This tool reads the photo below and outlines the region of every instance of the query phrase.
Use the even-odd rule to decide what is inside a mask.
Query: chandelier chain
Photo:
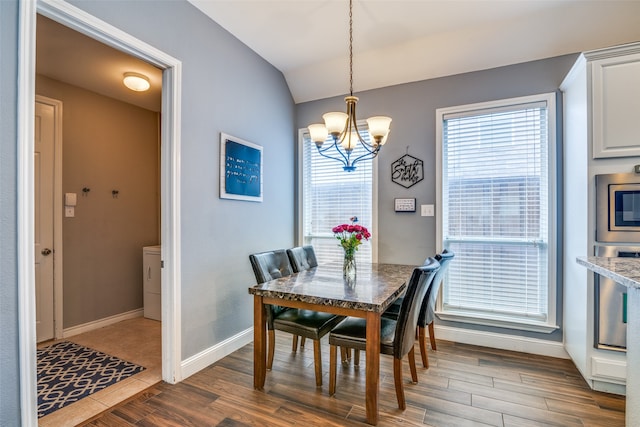
[[[353,11],[352,13],[353,5],[353,0],[350,0],[349,9],[349,43],[350,69],[350,95],[353,96]]]
[[[315,143],[319,154],[324,157],[341,162],[343,166],[343,170],[347,172],[353,172],[358,162],[375,158],[386,141],[389,131],[390,117],[382,116],[371,117],[367,119],[367,131],[370,137],[362,137],[357,126],[356,107],[359,98],[353,95],[353,0],[349,0],[349,95],[344,98],[347,105],[347,112],[328,112],[323,115],[326,124],[309,124],[309,132],[311,140]],[[326,141],[330,133],[332,141]]]

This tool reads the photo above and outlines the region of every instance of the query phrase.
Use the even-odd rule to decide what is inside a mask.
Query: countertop
[[[578,263],[601,275],[609,278],[625,286],[640,289],[640,258],[595,257],[576,257]]]

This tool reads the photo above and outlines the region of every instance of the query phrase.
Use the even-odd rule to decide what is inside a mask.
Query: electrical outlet
[[[65,207],[65,217],[74,217],[74,207],[72,206],[69,206]]]
[[[434,205],[432,204],[428,204],[430,205],[421,205],[421,216],[434,216]]]

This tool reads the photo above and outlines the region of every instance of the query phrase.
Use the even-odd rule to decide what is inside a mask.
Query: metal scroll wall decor
[[[410,155],[407,153],[392,163],[391,168],[391,177],[393,182],[406,188],[409,188],[416,184],[424,179],[423,161]]]

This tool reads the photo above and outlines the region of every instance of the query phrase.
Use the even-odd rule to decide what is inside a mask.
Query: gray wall
[[[19,385],[18,308],[16,223],[17,219],[16,204],[17,193],[16,188],[17,90],[18,38],[18,5],[16,0],[1,0],[0,5],[0,425],[5,426],[15,425],[20,416]]]
[[[249,253],[273,248],[286,247],[293,245],[293,134],[294,104],[282,74],[190,4],[182,1],[148,2],[114,1],[72,1],[73,4],[182,61],[181,198],[182,275],[180,286],[182,302],[182,359],[187,358],[252,326],[253,319],[252,302],[247,291],[248,286],[255,282],[248,258]],[[220,131],[264,146],[264,202],[260,203],[219,199],[219,139]]]
[[[249,253],[293,244],[293,188],[294,104],[282,74],[186,1],[133,2],[129,1],[74,1],[74,5],[183,61],[181,143],[181,222],[182,276],[179,283],[182,301],[182,358],[187,358],[252,326],[253,319],[252,301],[246,289],[255,282],[248,258]],[[0,318],[0,425],[16,425],[19,415],[18,305],[16,227],[16,134],[18,27],[17,4],[16,0],[1,0],[0,5],[0,139]],[[219,137],[221,131],[264,146],[264,203],[225,200],[219,199]]]
[[[63,101],[62,193],[77,193],[77,204],[74,217],[63,217],[63,327],[67,328],[99,320],[143,307],[142,247],[159,244],[159,113],[142,108],[43,76],[36,76],[36,93]],[[87,194],[81,192],[85,186],[91,189]],[[112,196],[113,189],[119,192],[117,197]]]
[[[376,115],[390,115],[393,120],[389,140],[378,156],[379,178],[378,205],[378,237],[379,261],[393,263],[421,263],[426,257],[436,252],[436,217],[421,217],[418,208],[416,213],[394,213],[394,198],[417,198],[416,204],[436,204],[435,167],[436,109],[446,107],[556,91],[578,55],[567,55],[561,57],[411,83],[358,93],[358,119]],[[425,179],[407,190],[391,181],[391,164],[407,152],[424,161]],[[341,96],[297,105],[296,125],[299,129],[322,120],[321,115],[327,111],[343,110],[345,105]],[[561,330],[548,334],[529,333],[457,323],[447,323],[452,326],[530,336],[557,341],[562,341]],[[559,323],[562,318],[562,287],[559,279],[557,306]],[[558,113],[562,111],[561,104],[557,104]],[[353,79],[357,90],[357,74]],[[561,244],[557,254],[561,258]],[[557,123],[561,129],[561,119]]]

